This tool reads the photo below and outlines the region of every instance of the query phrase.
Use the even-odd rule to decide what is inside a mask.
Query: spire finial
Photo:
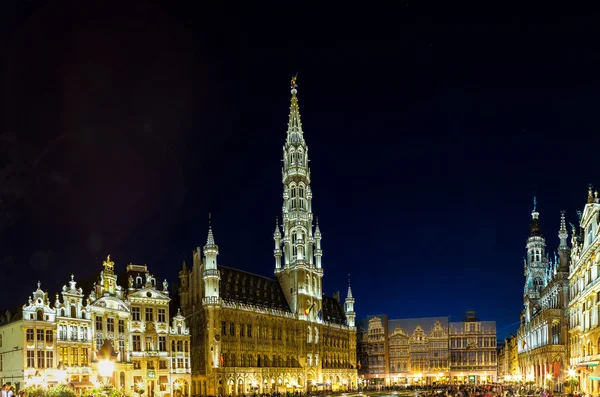
[[[531,212],[536,212],[537,203],[537,199],[536,196],[534,196],[533,201],[533,211]]]
[[[593,190],[593,186],[594,185],[590,184],[588,186],[588,198],[587,203],[593,203],[594,201]]]
[[[298,73],[296,73],[292,78],[290,83],[291,87],[291,91],[292,95],[296,95],[297,91],[297,77]]]
[[[287,138],[287,143],[298,144],[304,144],[302,128],[298,100],[297,95],[297,73],[291,80],[291,92],[292,96],[290,105],[290,109],[288,125]]]
[[[208,217],[208,221],[209,229],[211,228],[211,214],[209,211]]]
[[[350,278],[350,274],[348,274],[348,286],[347,299],[349,299],[353,298],[351,289]]]
[[[276,218],[276,227],[278,227],[278,215]]]
[[[319,219],[317,215],[316,220],[316,224],[318,227],[319,221]]]

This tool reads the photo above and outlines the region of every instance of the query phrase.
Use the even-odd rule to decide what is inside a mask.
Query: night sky
[[[272,277],[274,265],[272,233],[282,205],[281,159],[287,124],[290,77],[298,71],[298,95],[312,171],[313,207],[323,234],[324,291],[345,293],[350,272],[358,317],[385,312],[392,318],[448,315],[461,320],[465,310],[476,310],[483,320],[497,320],[499,338],[516,329],[522,304],[523,266],[533,195],[537,196],[541,225],[551,253],[558,245],[559,210],[567,209],[567,220],[574,223],[586,200],[588,183],[600,184],[598,161],[600,91],[598,14],[575,15],[559,9],[443,9],[421,2],[376,9],[367,5],[308,8],[289,2],[277,7],[200,5],[182,2],[50,2],[11,0],[2,4],[1,80],[2,106],[0,145],[1,222],[0,253],[1,307],[11,308],[26,301],[39,278],[52,297],[74,272],[77,280],[95,277],[108,253],[121,270],[129,262],[148,264],[151,271],[174,284],[183,259],[191,262],[191,250],[205,243],[210,212],[221,264]]]

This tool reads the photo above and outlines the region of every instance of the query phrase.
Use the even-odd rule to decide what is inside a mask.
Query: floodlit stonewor
[[[114,263],[109,256],[103,263],[103,268],[96,282],[90,283],[87,297],[73,276],[52,301],[47,291],[43,290],[40,282],[20,311],[7,316],[5,324],[0,329],[0,347],[5,349],[0,362],[0,378],[18,390],[22,388],[48,390],[59,385],[72,388],[81,394],[106,386],[117,392],[130,394],[135,388],[153,396],[171,396],[189,393],[191,371],[190,360],[190,332],[181,313],[171,317],[169,307],[171,300],[166,280],[161,283],[148,270],[146,265],[129,264],[121,274],[121,280],[126,281],[127,285],[119,285]]]
[[[301,123],[297,94],[297,88],[294,77],[291,88],[291,102],[287,135],[283,151],[283,209],[281,224],[276,224],[274,235],[275,278],[263,277],[237,269],[222,266],[217,263],[218,248],[213,230],[209,228],[207,242],[202,251],[199,247],[193,254],[193,266],[189,270],[185,263],[180,273],[181,285],[180,294],[182,310],[189,321],[192,332],[192,394],[205,395],[235,395],[293,391],[346,390],[357,387],[355,316],[350,286],[344,303],[340,302],[340,296],[329,297],[323,296],[321,232],[313,217],[308,152]]]

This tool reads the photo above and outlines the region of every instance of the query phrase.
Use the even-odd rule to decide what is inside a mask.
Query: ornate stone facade
[[[349,287],[344,307],[338,298],[324,297],[322,284],[323,270],[322,265],[321,232],[318,225],[313,225],[312,201],[313,195],[310,185],[310,173],[307,146],[304,139],[294,78],[292,82],[292,94],[287,136],[283,151],[283,168],[282,172],[283,192],[282,225],[277,224],[274,234],[275,280],[217,264],[218,249],[211,227],[204,250],[197,248],[193,253],[193,265],[189,270],[184,262],[180,276],[180,294],[182,309],[192,328],[192,363],[193,373],[192,394],[210,395],[262,393],[275,392],[349,389],[356,387],[356,345],[354,301]]]
[[[517,379],[543,387],[562,390],[567,360],[567,323],[566,309],[568,302],[568,274],[570,250],[567,245],[567,234],[564,212],[561,217],[559,233],[560,243],[558,250],[559,257],[550,258],[546,253],[546,244],[541,232],[537,204],[534,199],[534,207],[527,246],[527,256],[524,267],[526,281],[524,288],[524,309],[521,315],[520,327],[517,332],[517,342],[519,369]]]
[[[389,320],[386,315],[378,315],[359,321],[357,334],[358,345],[360,381],[366,386],[390,386],[402,384],[424,385],[441,384],[477,384],[496,380],[496,329],[494,321],[479,321],[472,312],[461,322],[449,322],[447,317]]]
[[[513,335],[506,338],[498,350],[498,379],[501,381],[512,382],[517,380],[520,373],[519,371],[518,358],[518,339]]]
[[[118,285],[113,263],[109,256],[103,264],[103,269],[88,298],[84,298],[83,288],[78,287],[73,275],[52,304],[46,291],[41,290],[41,282],[20,312],[8,317],[5,324],[0,327],[0,346],[11,346],[11,350],[0,349],[0,379],[4,382],[9,382],[19,388],[34,384],[51,385],[64,382],[79,390],[87,389],[105,381],[99,374],[100,350],[107,340],[117,354],[110,383],[117,388],[130,392],[142,388],[148,396],[167,397],[188,394],[191,377],[190,354],[190,333],[183,316],[179,313],[171,319],[169,311],[170,299],[166,280],[160,287],[145,265],[128,265],[124,277],[129,280],[128,289]]]
[[[590,186],[588,193],[588,198],[583,212],[578,211],[579,219],[579,231],[572,224],[572,247],[571,264],[569,270],[570,299],[569,306],[569,321],[570,325],[569,338],[570,365],[579,381],[579,388],[582,392],[597,395],[600,390],[599,384],[600,374],[600,330],[599,326],[600,300],[600,274],[599,270],[600,258],[600,202],[597,192],[593,192]]]

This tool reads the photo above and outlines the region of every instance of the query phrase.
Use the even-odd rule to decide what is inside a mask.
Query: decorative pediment
[[[121,300],[117,298],[108,296],[109,297],[103,297],[97,300],[92,303],[92,308],[105,308],[113,311],[117,311],[130,312],[130,310],[127,304]]]
[[[187,335],[191,334],[189,329],[186,325],[185,318],[181,313],[180,309],[178,309],[177,315],[173,317],[172,321],[172,325],[169,331],[170,335]]]
[[[593,220],[596,216],[600,210],[600,204],[592,203],[590,203],[585,206],[581,219],[580,226],[585,229],[591,220]]]
[[[158,291],[152,288],[145,288],[136,290],[128,294],[129,299],[135,298],[144,299],[156,299],[165,300],[169,301],[170,299],[168,295],[161,291]]]

